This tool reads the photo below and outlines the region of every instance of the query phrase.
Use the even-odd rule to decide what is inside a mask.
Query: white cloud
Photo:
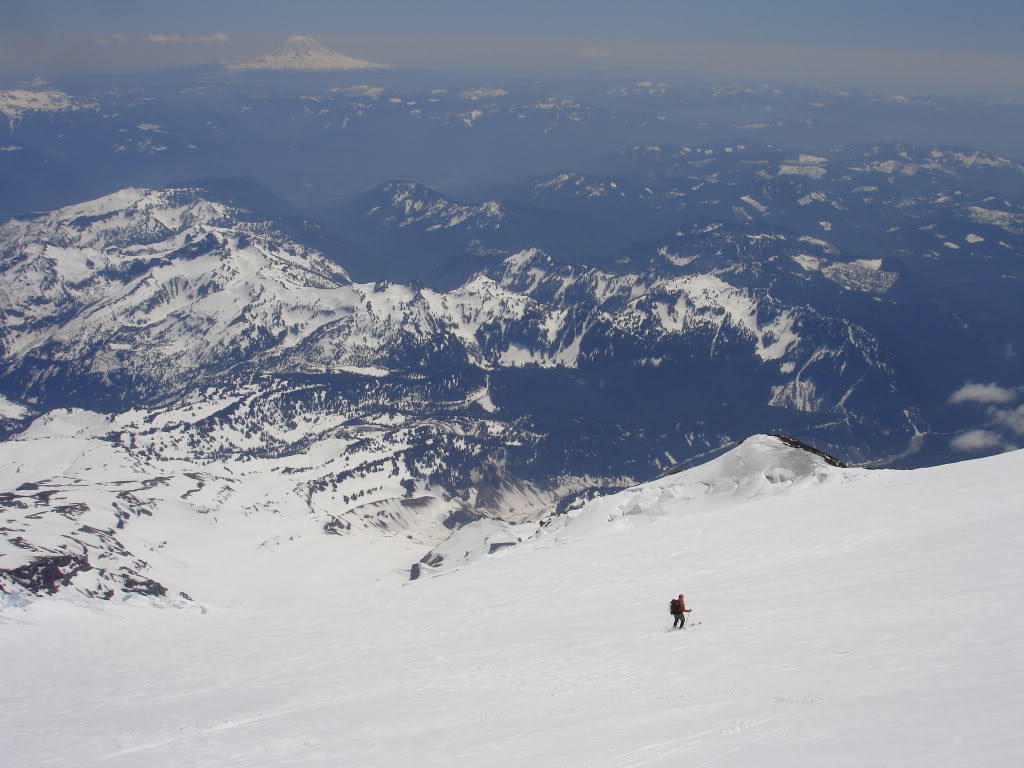
[[[101,39],[96,39],[96,43],[100,45],[110,45],[126,41],[126,39],[123,35],[117,34],[112,34],[109,38]]]
[[[157,33],[146,35],[144,39],[150,42],[163,44],[180,43],[225,43],[230,42],[230,36],[226,33],[220,32],[207,35],[193,36],[189,36],[172,33],[173,34],[165,34]]]
[[[1018,434],[1024,435],[1024,404],[1012,410],[1006,409],[1007,410],[992,408],[988,410],[996,423],[1007,427]]]
[[[994,432],[988,430],[974,429],[963,433],[951,440],[950,447],[955,450],[965,452],[979,452],[1003,447],[1002,438]]]
[[[949,402],[954,403],[967,402],[990,403],[1008,403],[1017,398],[1017,390],[1013,388],[1002,387],[994,383],[983,384],[967,382],[949,398]]]

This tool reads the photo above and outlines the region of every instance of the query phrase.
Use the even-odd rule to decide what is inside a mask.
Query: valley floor
[[[0,609],[0,656],[4,660],[0,720],[5,761],[18,766],[515,766],[902,766],[1003,766],[1024,763],[1024,605],[1024,490],[1016,480],[1024,468],[1024,450],[992,458],[912,472],[839,472],[816,485],[785,484],[746,500],[727,494],[696,501],[665,501],[630,514],[556,531],[452,572],[407,582],[401,573],[414,548],[396,540],[348,554],[343,537],[327,537],[339,559],[325,562],[323,548],[295,579],[280,569],[261,581],[225,583],[207,609],[161,609],[141,599],[120,605],[51,599]],[[667,600],[683,590],[698,625],[672,632]]]

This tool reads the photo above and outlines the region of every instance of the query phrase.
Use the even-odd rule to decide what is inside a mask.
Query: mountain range
[[[787,434],[859,466],[918,467],[1013,448],[1021,442],[1024,213],[1024,165],[1008,156],[952,144],[882,141],[913,115],[936,135],[976,136],[957,127],[962,105],[823,89],[737,88],[668,82],[471,77],[380,68],[326,50],[311,38],[293,38],[278,52],[240,65],[115,78],[12,84],[0,97],[9,133],[0,154],[0,354],[0,432],[15,453],[29,444],[68,458],[49,472],[45,460],[10,473],[3,534],[37,591],[78,583],[97,596],[191,591],[155,576],[131,531],[170,507],[223,518],[233,509],[268,510],[344,538],[354,531],[414,537],[418,560],[467,524],[533,523],[577,503],[717,455],[755,432]],[[980,105],[981,115],[1009,115],[1009,105]],[[124,479],[108,483],[99,465]]]
[[[767,145],[801,150],[777,159],[793,171],[800,154],[826,157],[832,149],[856,143],[884,148],[898,141],[921,147],[954,146],[966,157],[979,157],[977,147],[1009,158],[1024,156],[1016,126],[1024,107],[1010,102],[976,103],[896,98],[883,94],[770,84],[753,88],[730,88],[702,82],[630,81],[608,76],[556,80],[486,73],[459,75],[409,69],[235,69],[214,65],[139,75],[56,77],[49,81],[0,81],[0,110],[8,127],[0,141],[0,172],[8,182],[0,192],[0,218],[96,198],[126,187],[160,187],[200,177],[254,177],[309,216],[342,205],[386,179],[414,180],[458,198],[482,201],[501,189],[561,169],[587,176],[618,176],[617,161],[650,147],[687,146],[694,150],[716,145]],[[332,55],[306,39],[286,46],[281,57],[261,57],[256,66],[330,65]]]
[[[930,150],[927,169],[894,176],[886,196],[865,183],[888,171],[846,169],[830,192],[821,191],[826,174],[764,176],[764,163],[746,161],[761,187],[691,179],[647,185],[561,174],[527,183],[544,201],[461,203],[417,184],[388,183],[323,224],[293,214],[271,215],[277,199],[248,181],[212,180],[162,189],[133,189],[0,225],[0,389],[11,472],[2,529],[16,582],[39,593],[73,586],[94,596],[191,594],[188,588],[156,580],[131,530],[173,506],[219,520],[231,509],[316,522],[325,533],[407,535],[426,551],[473,521],[526,523],[585,499],[718,454],[754,430],[789,433],[858,464],[914,466],[1013,445],[1018,307],[1011,301],[1018,238],[1013,200],[971,192],[971,162]],[[682,224],[664,239],[633,243],[596,266],[564,261],[526,243],[566,210],[563,225],[613,219],[608,206],[623,206],[618,223],[677,216],[708,199],[719,216]],[[376,268],[399,275],[413,258],[427,282],[353,281],[345,260],[370,273],[374,252],[392,260]],[[794,210],[828,205],[834,229],[800,230],[784,213],[785,196],[799,196]],[[844,250],[858,228],[864,238],[891,238],[890,256],[874,259]],[[898,188],[922,183],[956,185],[925,197]],[[799,168],[828,167],[816,157]]]

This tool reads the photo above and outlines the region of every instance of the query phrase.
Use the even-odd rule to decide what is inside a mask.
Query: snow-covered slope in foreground
[[[5,753],[13,764],[95,766],[409,766],[822,766],[1006,766],[1024,760],[1024,734],[1018,726],[1024,700],[1024,618],[1020,609],[1024,538],[1023,452],[913,472],[842,470],[803,456],[769,438],[759,436],[718,462],[592,503],[536,538],[454,571],[404,584],[393,573],[374,581],[365,577],[366,550],[338,550],[336,558],[310,558],[301,573],[302,590],[280,582],[259,607],[155,611],[145,600],[77,606],[65,600],[44,600],[0,613],[5,696],[0,701]],[[669,631],[668,598],[684,590],[696,626]],[[393,542],[377,545],[378,573],[408,556]],[[235,564],[225,552],[225,581]]]

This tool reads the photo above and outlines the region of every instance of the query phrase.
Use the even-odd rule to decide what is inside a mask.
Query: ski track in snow
[[[1024,494],[1018,482],[1024,451],[913,472],[830,470],[805,483],[779,476],[734,484],[718,477],[720,492],[706,497],[671,497],[686,475],[596,501],[563,526],[440,577],[404,582],[397,571],[414,550],[399,538],[370,543],[339,539],[334,560],[323,547],[303,565],[302,588],[288,594],[289,571],[244,569],[250,581],[219,584],[222,603],[195,610],[162,610],[141,599],[118,604],[49,599],[0,610],[0,639],[6,696],[0,702],[5,755],[13,765],[138,766],[522,766],[715,766],[1013,765],[1024,757],[1024,737],[1018,723],[1024,699],[1024,622],[1020,610]],[[667,600],[683,590],[699,627],[668,632]]]

